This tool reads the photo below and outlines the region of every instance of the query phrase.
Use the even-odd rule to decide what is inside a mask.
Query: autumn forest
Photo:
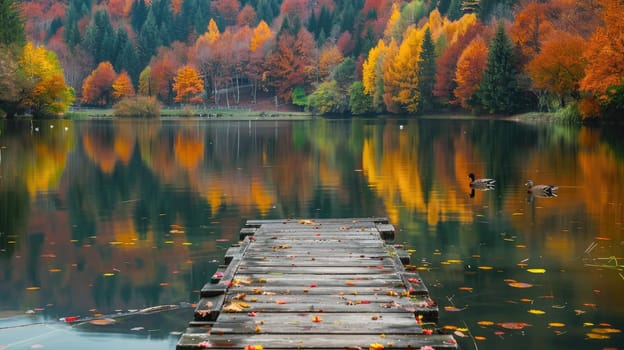
[[[624,107],[624,0],[351,0],[96,0],[30,1],[0,0],[0,117],[63,115],[72,106],[109,108],[129,100],[164,106],[267,109],[280,105],[320,115],[417,114],[457,111],[478,114],[508,115],[531,111],[563,113],[587,120],[619,117]]]

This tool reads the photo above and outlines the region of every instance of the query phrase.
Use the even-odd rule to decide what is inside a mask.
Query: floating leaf
[[[521,282],[512,282],[508,283],[509,286],[515,288],[528,288],[533,287],[533,284]]]
[[[547,326],[552,327],[558,328],[562,327],[565,327],[565,323],[557,322],[551,322],[547,324],[549,325]]]
[[[483,270],[493,270],[493,267],[489,266],[479,266],[478,269]]]
[[[609,335],[603,334],[591,333],[587,333],[586,335],[588,339],[599,339],[597,340],[609,339],[610,337]]]
[[[474,336],[474,339],[479,341],[483,341],[487,340],[487,338],[483,336]]]
[[[612,328],[595,328],[590,332],[594,333],[605,334],[617,333],[621,333],[622,331],[618,329]]]
[[[473,290],[473,288],[471,287],[459,287],[458,289],[462,291],[472,292]]]
[[[527,311],[529,312],[528,313],[534,314],[537,315],[542,315],[546,313],[545,311],[537,309],[531,309]]]
[[[29,286],[31,287],[27,287],[26,290],[29,291],[36,291],[40,290],[40,287],[36,286]]]
[[[497,325],[502,328],[506,329],[517,330],[523,329],[529,326],[531,326],[530,324],[521,322],[504,322],[502,323],[498,323]]]
[[[527,269],[527,272],[535,274],[544,274],[546,271],[546,269],[540,268],[530,268],[532,269]]]
[[[481,321],[477,322],[478,325],[485,326],[490,326],[494,325],[494,322],[490,321]]]
[[[103,276],[106,277],[111,277],[116,275],[113,273],[104,273]]]
[[[444,307],[445,311],[452,312],[456,312],[464,310],[462,309],[458,308],[454,306],[446,306]]]

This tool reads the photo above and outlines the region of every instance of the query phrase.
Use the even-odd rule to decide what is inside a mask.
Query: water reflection
[[[567,349],[582,341],[586,348],[602,348],[624,343],[620,330],[624,327],[623,219],[624,188],[620,185],[624,170],[624,145],[615,128],[595,129],[529,125],[506,121],[464,119],[362,119],[354,120],[271,121],[125,120],[2,122],[0,126],[0,283],[0,312],[9,317],[0,318],[0,347],[18,342],[17,324],[31,324],[34,329],[87,333],[87,327],[69,327],[56,321],[61,317],[109,315],[121,321],[111,325],[90,325],[88,332],[118,334],[116,341],[129,340],[122,333],[140,337],[156,321],[162,328],[134,346],[171,348],[175,333],[183,330],[191,316],[189,304],[197,300],[197,292],[217,267],[226,248],[238,238],[238,230],[246,219],[294,217],[350,217],[387,216],[400,231],[396,239],[414,248],[413,263],[422,273],[443,310],[441,320],[450,332],[459,327],[463,348],[495,349],[536,348]],[[543,198],[527,193],[524,183],[528,180],[559,185],[558,198]],[[119,315],[157,305],[175,305],[179,308],[127,323]],[[495,189],[474,192],[467,177],[470,172],[497,179]],[[519,330],[499,326],[508,322],[531,324]],[[85,345],[79,336],[65,339],[76,346]],[[59,340],[51,334],[44,345],[59,344]],[[34,342],[20,340],[20,346],[30,347]]]

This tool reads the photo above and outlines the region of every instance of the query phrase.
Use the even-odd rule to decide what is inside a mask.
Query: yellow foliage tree
[[[208,27],[208,31],[206,33],[209,43],[211,44],[218,40],[221,34],[217,25],[214,19],[210,19]]]
[[[362,81],[364,93],[373,97],[374,105],[377,106],[381,97],[382,83],[383,82],[382,77],[381,64],[384,56],[387,50],[387,48],[383,40],[379,40],[376,46],[369,51],[367,59],[364,62],[362,68]]]
[[[399,6],[396,2],[392,4],[391,14],[386,24],[386,27],[384,33],[384,37],[388,40],[392,39],[399,40],[401,39],[401,30],[400,19],[401,15]]]
[[[135,91],[131,79],[126,71],[124,69],[119,75],[115,81],[114,81],[112,86],[113,90],[112,94],[114,99],[120,99],[126,97],[131,97],[135,95]]]
[[[270,39],[274,35],[267,23],[262,19],[259,24],[253,29],[253,34],[250,43],[250,51],[255,52],[258,48],[262,46],[266,40]]]
[[[418,73],[419,61],[424,34],[424,28],[418,29],[412,27],[407,29],[403,41],[399,47],[397,54],[391,61],[387,70],[384,70],[384,84],[386,93],[390,93],[393,91],[392,101],[399,103],[403,109],[411,113],[418,111],[421,98]],[[388,55],[385,59],[389,59]]]
[[[30,109],[34,116],[58,115],[64,113],[74,101],[74,95],[72,89],[65,84],[62,68],[54,52],[49,51],[42,46],[35,46],[29,42],[25,46],[19,61],[20,68],[27,80],[27,85],[25,93],[25,106]]]
[[[204,91],[204,83],[196,69],[188,65],[179,69],[175,77],[174,78],[173,89],[176,94],[175,99],[176,102],[191,103],[195,103],[203,101],[201,95]]]
[[[395,61],[399,52],[399,48],[397,43],[395,40],[391,40],[383,57],[381,65],[382,77],[382,82],[381,89],[383,93],[382,96],[384,105],[387,111],[394,113],[400,113],[400,107],[396,102],[396,97],[398,93],[398,83],[401,78],[400,76],[401,72],[397,71],[397,65]]]

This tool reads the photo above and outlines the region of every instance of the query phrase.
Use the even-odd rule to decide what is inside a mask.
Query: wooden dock
[[[194,319],[178,341],[177,349],[384,349],[457,349],[457,343],[451,335],[434,332],[438,314],[437,304],[429,297],[427,288],[416,271],[405,267],[409,262],[409,254],[385,240],[394,239],[394,229],[385,218],[352,219],[268,220],[250,220],[240,232],[241,241],[226,252],[224,263],[201,291],[201,298],[195,310]]]

